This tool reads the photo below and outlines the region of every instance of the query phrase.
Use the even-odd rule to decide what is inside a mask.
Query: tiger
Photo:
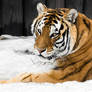
[[[60,83],[68,81],[76,81],[83,82],[87,80],[91,80],[92,78],[92,20],[83,14],[79,12],[75,9],[65,8],[55,8],[57,9],[48,8],[43,4],[42,3],[38,3],[37,6],[38,15],[37,16],[33,21],[33,22],[31,26],[31,30],[33,34],[35,41],[34,47],[36,50],[39,57],[43,58],[49,61],[53,61],[54,64],[55,62],[55,66],[48,71],[47,72],[39,73],[33,74],[35,73],[25,73],[20,75],[16,77],[6,81],[6,80],[1,81],[1,83],[21,82],[37,82],[41,83],[43,82],[56,83]]]

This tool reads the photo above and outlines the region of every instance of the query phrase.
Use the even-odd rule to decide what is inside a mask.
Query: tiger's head
[[[77,33],[76,35],[77,31],[76,33],[77,30],[75,24],[76,19],[78,15],[78,12],[74,9],[64,9],[66,8],[52,9],[48,8],[44,5],[42,3],[38,3],[37,5],[38,15],[34,20],[32,25],[31,27],[33,34],[35,38],[35,42],[34,47],[37,51],[38,54],[42,57],[50,60],[51,59],[60,57],[65,56],[73,52],[73,48],[76,41]]]

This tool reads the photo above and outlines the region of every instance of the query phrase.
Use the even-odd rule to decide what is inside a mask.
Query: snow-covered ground
[[[61,83],[62,84],[58,83],[57,84],[45,83],[40,83],[42,84],[38,83],[21,83],[7,84],[0,84],[0,92],[92,92],[92,81],[89,81],[82,83],[74,81],[73,82],[69,82]]]
[[[45,72],[45,70],[47,71],[55,66],[54,65],[53,63],[53,66],[51,62],[44,60],[38,56],[34,55],[33,49],[34,50],[33,46],[34,42],[33,37],[24,37],[18,38],[20,37],[5,36],[9,38],[5,40],[0,40],[0,80],[3,79],[9,79],[19,74],[26,72],[36,72],[34,73],[41,72]],[[84,82],[83,83],[74,81],[72,82],[59,83],[55,84],[47,83],[21,83],[5,84],[0,84],[0,92],[92,92],[92,80]],[[48,62],[46,63],[44,65],[44,62]],[[48,65],[48,69],[47,67]]]

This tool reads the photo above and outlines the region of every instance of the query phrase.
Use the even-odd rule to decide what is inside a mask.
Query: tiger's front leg
[[[1,80],[0,83],[4,84],[5,83],[10,83],[23,82],[54,82],[52,83],[58,82],[56,80],[52,79],[49,75],[45,73],[41,74],[35,74],[26,73],[19,75],[9,80]]]
[[[23,74],[22,74],[13,78],[9,80],[1,80],[0,83],[10,83],[23,82],[37,82],[41,83],[44,82],[55,83],[59,82],[58,79],[57,79],[53,76],[51,75],[53,74],[45,73],[33,74],[29,73],[25,73]]]

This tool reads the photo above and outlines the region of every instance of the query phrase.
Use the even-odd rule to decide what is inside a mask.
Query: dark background
[[[0,35],[5,34],[13,35],[18,36],[27,36],[31,35],[30,25],[35,17],[37,16],[37,12],[36,7],[37,3],[40,2],[44,3],[48,8],[74,8],[83,13],[90,18],[92,18],[92,0],[0,0]]]

